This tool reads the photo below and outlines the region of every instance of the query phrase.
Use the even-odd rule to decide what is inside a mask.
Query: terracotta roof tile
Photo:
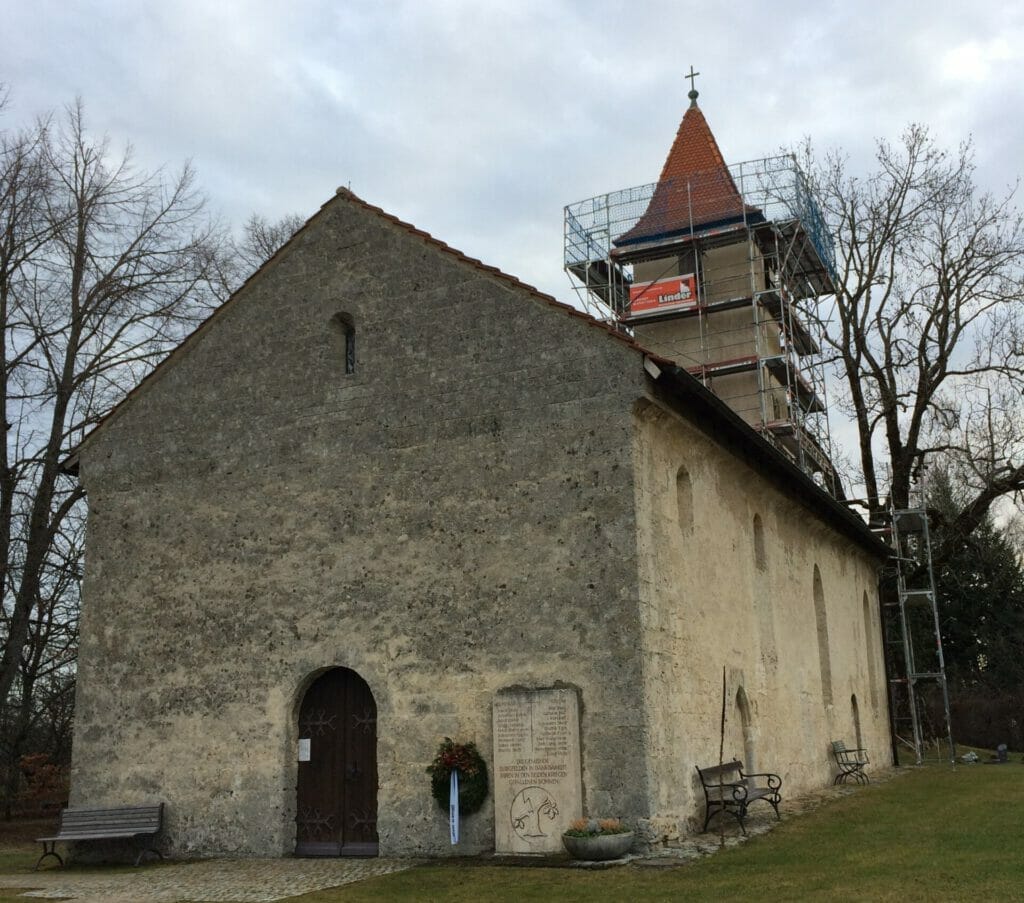
[[[713,135],[701,110],[694,101],[686,111],[664,164],[651,201],[637,223],[613,242],[619,246],[685,233],[703,226],[740,219],[744,215],[745,205]]]

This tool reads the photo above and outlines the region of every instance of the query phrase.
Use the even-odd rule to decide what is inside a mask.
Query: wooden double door
[[[299,718],[299,752],[296,821],[296,854],[302,856],[374,856],[378,854],[377,816],[376,705],[368,685],[356,672],[345,668],[336,668],[322,674],[307,690],[301,704]]]

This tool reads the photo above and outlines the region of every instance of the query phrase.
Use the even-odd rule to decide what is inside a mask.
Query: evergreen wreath
[[[474,743],[458,744],[446,736],[439,747],[437,754],[427,770],[431,777],[431,789],[432,795],[442,810],[448,811],[450,798],[450,775],[454,769],[459,772],[459,810],[461,815],[469,815],[479,811],[488,794],[488,772],[486,764]]]

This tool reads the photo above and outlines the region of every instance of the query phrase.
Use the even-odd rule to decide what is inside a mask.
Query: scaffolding
[[[842,494],[831,461],[818,298],[834,291],[835,265],[832,238],[805,178],[792,156],[777,156],[614,192],[565,207],[565,267],[587,312],[631,334],[649,350],[678,364],[726,401],[744,419],[830,492]],[[676,291],[665,292],[666,276],[687,278]]]
[[[893,731],[897,742],[913,749],[918,766],[923,762],[925,745],[929,739],[924,736],[922,695],[929,686],[935,687],[941,698],[945,735],[951,763],[955,764],[956,752],[952,732],[949,698],[933,569],[927,512],[923,506],[904,509],[891,508],[885,531],[890,534],[893,551],[895,579],[895,595],[883,601],[883,628],[887,651],[888,680]]]

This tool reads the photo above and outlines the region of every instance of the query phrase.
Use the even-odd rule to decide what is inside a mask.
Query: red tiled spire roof
[[[634,226],[613,242],[618,246],[680,234],[712,224],[742,218],[744,211],[743,200],[704,116],[696,102],[697,91],[690,91],[691,103],[681,122],[674,141],[662,169],[657,186],[645,212]]]

